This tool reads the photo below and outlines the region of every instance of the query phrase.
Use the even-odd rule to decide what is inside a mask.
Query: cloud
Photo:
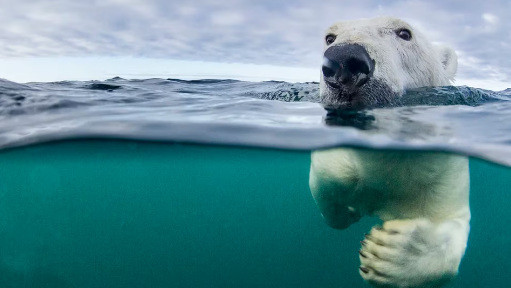
[[[487,22],[491,24],[497,24],[497,23],[499,19],[498,17],[490,13],[484,13],[482,16],[483,19]]]
[[[160,0],[94,0],[86,1],[64,0],[0,0],[0,4],[10,8],[0,10],[2,25],[0,32],[0,58],[61,56],[72,57],[99,56],[126,56],[235,63],[269,64],[283,66],[316,68],[320,63],[323,31],[335,21],[386,15],[390,15],[402,18],[421,29],[433,41],[449,44],[460,53],[459,76],[468,79],[497,79],[504,81],[511,81],[511,21],[501,21],[511,17],[511,4],[506,1],[430,1],[424,0],[386,1],[384,5],[375,0],[315,1],[296,0],[292,1],[276,0],[253,1],[247,0],[196,0],[187,2]]]
[[[213,25],[222,26],[230,26],[239,25],[243,23],[245,19],[245,18],[242,13],[240,13],[237,11],[221,11],[223,12],[216,13],[211,15],[211,20],[210,20]]]

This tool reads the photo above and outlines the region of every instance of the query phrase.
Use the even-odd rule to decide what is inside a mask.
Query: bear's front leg
[[[413,219],[411,220],[394,220],[385,222],[383,227],[374,227],[361,243],[363,248],[359,251],[361,264],[359,271],[364,280],[375,287],[442,287],[457,275],[459,265],[466,249],[469,231],[469,219],[450,220],[437,224],[425,219]]]

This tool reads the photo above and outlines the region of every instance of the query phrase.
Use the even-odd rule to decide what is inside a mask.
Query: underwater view
[[[446,287],[507,287],[511,281],[511,250],[504,246],[511,242],[511,232],[506,225],[511,189],[511,89],[498,92],[462,86],[450,86],[409,90],[402,102],[392,107],[377,107],[360,110],[337,110],[319,105],[319,83],[249,82],[232,80],[126,79],[117,77],[103,81],[75,81],[18,83],[0,80],[0,282],[3,287],[289,287],[368,287],[359,274],[359,243],[372,226],[382,222],[374,217],[365,217],[345,230],[332,229],[325,222],[308,187],[312,150],[339,147],[355,147],[377,151],[408,151],[412,153],[448,153],[469,156],[471,225],[467,248],[457,278]]]

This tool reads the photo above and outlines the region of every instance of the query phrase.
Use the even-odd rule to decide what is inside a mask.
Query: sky
[[[511,44],[511,1],[494,0],[476,1],[442,0],[404,1],[346,0],[331,1],[279,0],[98,0],[0,0],[0,18],[2,22],[0,29],[0,77],[17,82],[75,80],[102,80],[116,76],[127,78],[180,78],[184,79],[223,78],[257,81],[266,80],[280,80],[294,82],[319,81],[324,30],[336,21],[379,16],[393,16],[403,19],[424,33],[432,42],[447,44],[455,49],[460,59],[456,84],[498,90],[511,87]]]

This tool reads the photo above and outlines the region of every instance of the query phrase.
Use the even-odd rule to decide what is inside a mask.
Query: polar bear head
[[[363,107],[391,103],[400,98],[406,89],[428,86],[437,86],[450,85],[454,78],[457,68],[457,57],[455,51],[448,47],[432,44],[426,37],[402,20],[388,17],[354,20],[337,22],[327,30],[324,39],[324,60],[321,73],[320,92],[322,103],[329,105],[337,105],[351,107]]]

